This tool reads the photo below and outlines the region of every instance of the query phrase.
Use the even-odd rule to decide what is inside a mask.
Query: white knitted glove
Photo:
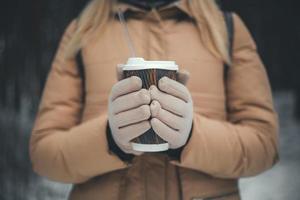
[[[150,106],[151,114],[152,118],[151,121],[151,125],[155,132],[162,138],[169,143],[170,149],[176,149],[181,147],[186,144],[188,138],[191,130],[193,118],[193,104],[190,92],[188,90],[184,85],[167,77],[163,77],[163,78],[159,80],[158,88],[154,85],[150,87],[150,93],[152,102]]]
[[[108,114],[109,122],[113,138],[120,149],[126,153],[137,155],[143,154],[139,152],[133,150],[130,143],[131,140],[141,135],[151,128],[150,124],[149,119],[151,115],[149,106],[151,98],[148,90],[142,88],[142,82],[140,78],[133,75],[132,77],[124,79],[116,83],[112,88],[109,98]]]

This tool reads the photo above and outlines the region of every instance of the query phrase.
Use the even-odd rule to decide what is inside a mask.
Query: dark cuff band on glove
[[[134,157],[134,155],[130,154],[128,154],[122,151],[115,142],[112,136],[111,130],[108,121],[107,123],[106,130],[108,146],[110,151],[111,152],[118,156],[122,161],[127,162],[131,162]]]
[[[180,157],[181,159],[181,153],[186,145],[187,145],[191,137],[193,129],[193,122],[192,125],[191,130],[189,136],[185,145],[177,149],[169,149],[167,152],[168,155],[171,160],[176,160],[180,162],[181,162]]]

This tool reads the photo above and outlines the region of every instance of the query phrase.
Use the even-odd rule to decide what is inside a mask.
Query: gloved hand
[[[163,78],[159,80],[158,88],[154,85],[150,87],[150,93],[152,102],[150,106],[151,114],[151,125],[155,132],[162,138],[169,143],[171,149],[176,149],[181,147],[186,144],[188,138],[191,130],[193,118],[193,104],[190,92],[188,90],[184,85],[178,82],[167,77],[163,77]],[[185,83],[187,81],[181,81]]]
[[[142,82],[140,78],[133,75],[132,77],[124,79],[118,82],[113,86],[109,98],[108,113],[109,124],[113,138],[120,149],[126,153],[130,154],[139,155],[143,152],[138,152],[133,150],[130,143],[131,140],[141,135],[151,128],[150,124],[149,119],[151,115],[149,105],[151,100],[149,91],[145,89],[142,89]],[[123,78],[118,75],[118,78]]]

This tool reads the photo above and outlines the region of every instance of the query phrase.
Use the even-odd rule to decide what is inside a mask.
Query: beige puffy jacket
[[[240,199],[237,184],[238,178],[255,175],[268,169],[277,161],[278,120],[273,104],[271,91],[265,68],[257,52],[256,46],[245,25],[237,15],[233,16],[234,22],[233,63],[228,72],[228,78],[225,85],[223,79],[223,63],[212,55],[204,46],[199,36],[194,19],[189,9],[187,0],[181,0],[180,3],[174,4],[163,9],[146,12],[124,4],[118,3],[124,12],[131,10],[132,17],[127,22],[138,55],[149,60],[175,60],[181,68],[188,70],[191,74],[187,87],[191,92],[194,104],[194,112],[193,127],[189,141],[181,151],[180,159],[171,161],[169,154],[146,154],[135,157],[130,161],[123,160],[110,149],[107,136],[107,111],[108,95],[112,86],[116,81],[115,68],[117,64],[125,62],[130,55],[121,25],[117,19],[110,20],[107,29],[95,40],[82,49],[85,72],[85,104],[81,102],[83,93],[81,86],[81,80],[75,59],[64,60],[65,48],[76,27],[76,19],[70,23],[63,36],[49,73],[31,137],[30,152],[34,170],[39,174],[52,180],[74,184],[69,198],[73,200],[116,199],[128,200],[141,199],[154,200],[226,199]],[[180,15],[180,20],[175,19]]]

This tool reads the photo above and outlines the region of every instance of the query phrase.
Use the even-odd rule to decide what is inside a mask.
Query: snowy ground
[[[240,181],[240,186],[242,193],[243,200],[299,200],[300,198],[300,121],[296,121],[293,117],[294,98],[292,93],[280,93],[275,95],[275,105],[279,113],[280,121],[280,162],[272,169],[256,177],[244,179]]]
[[[243,200],[300,200],[300,122],[295,120],[293,116],[294,98],[292,93],[282,92],[275,94],[275,104],[276,108],[279,113],[281,130],[280,133],[280,162],[272,169],[258,176],[241,180],[240,185]],[[0,148],[0,200],[48,200],[52,199],[59,200],[65,200],[71,185],[67,185],[51,182],[33,175],[28,165],[28,160],[28,156],[24,156],[24,152],[13,156],[20,162],[15,162],[8,158],[6,153],[8,147],[4,145]],[[0,116],[0,132],[2,137],[3,130],[13,128],[17,129],[14,126],[3,128],[3,125],[11,124],[8,121],[16,119],[13,116],[10,120],[7,116],[4,118]],[[21,137],[18,133],[23,128],[19,128],[14,136]],[[5,136],[6,140],[12,139],[13,136]],[[23,125],[29,122],[23,120]],[[26,148],[26,144],[21,143]],[[24,138],[18,140],[24,141]],[[22,159],[27,159],[23,161]],[[26,170],[21,169],[26,168]]]

